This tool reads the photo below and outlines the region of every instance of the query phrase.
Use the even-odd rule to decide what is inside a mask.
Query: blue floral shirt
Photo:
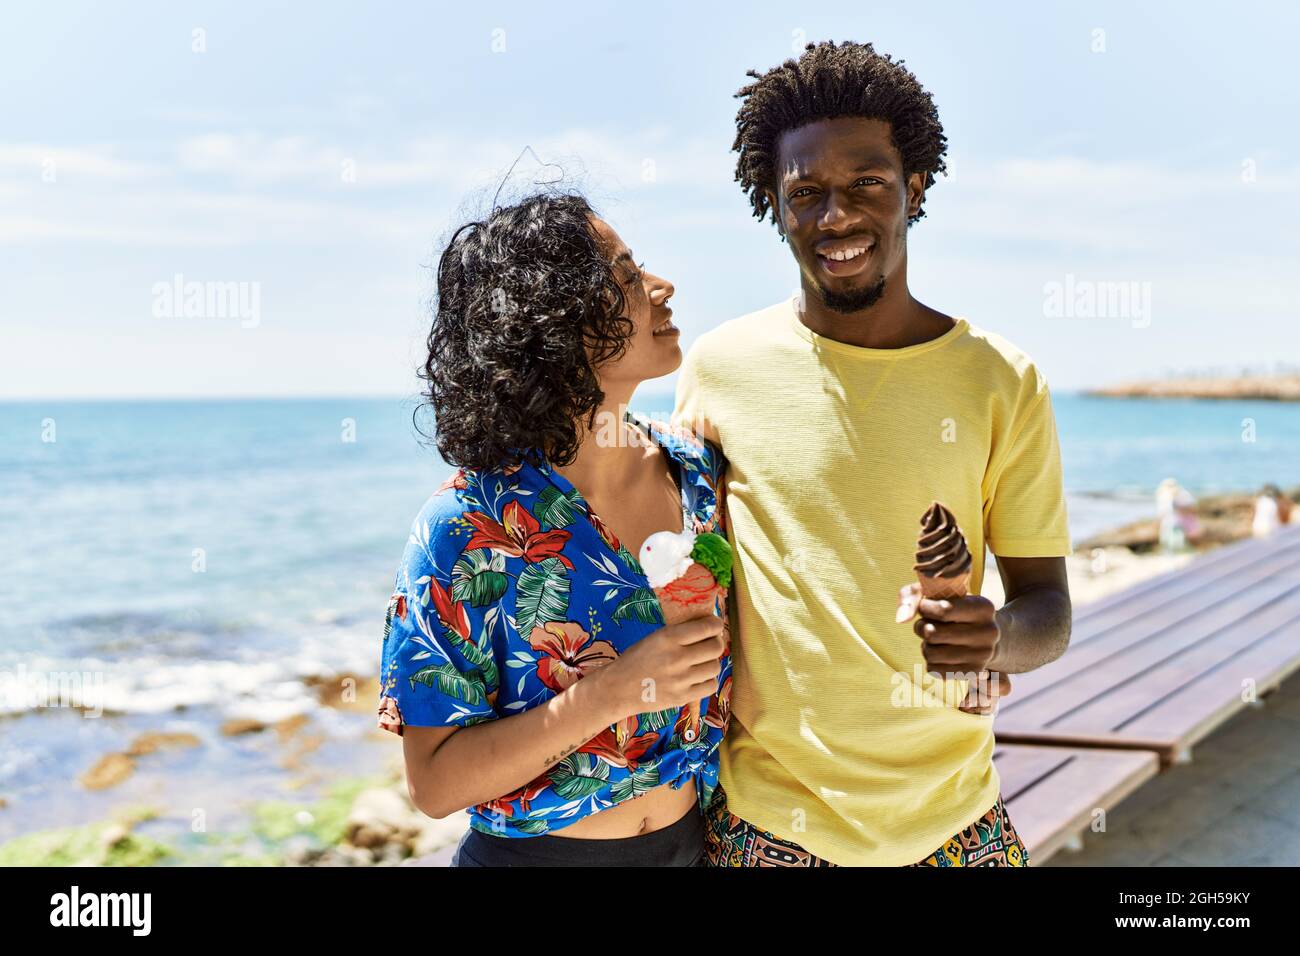
[[[537,707],[664,625],[662,610],[636,558],[593,513],[577,489],[543,460],[540,466],[525,464],[488,471],[461,469],[429,498],[414,522],[389,605],[383,640],[379,726],[401,735],[404,726],[470,726]],[[667,783],[677,789],[693,780],[702,811],[717,785],[719,745],[730,718],[731,665],[729,630],[723,629],[726,642],[717,693],[693,706],[632,715],[614,724],[519,790],[470,809],[471,827],[500,836],[527,837],[554,831]],[[681,493],[684,527],[724,534],[723,457],[719,448],[686,430],[630,412],[625,417],[667,453]],[[715,612],[727,621],[725,593],[715,603]]]

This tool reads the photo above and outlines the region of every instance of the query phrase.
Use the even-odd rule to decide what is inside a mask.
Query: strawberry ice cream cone
[[[714,613],[718,596],[726,590],[719,585],[712,571],[698,562],[692,561],[685,572],[665,585],[653,589],[659,601],[666,624],[670,625]]]
[[[695,533],[687,531],[678,533],[664,531],[651,535],[642,546],[639,560],[660,605],[665,625],[672,625],[718,613],[719,598],[725,595],[731,579],[732,557],[730,546],[723,536],[710,532]],[[696,701],[683,708],[674,728],[687,743],[697,740],[702,730],[700,702]]]

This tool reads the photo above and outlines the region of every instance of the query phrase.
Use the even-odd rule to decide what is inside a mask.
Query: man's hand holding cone
[[[960,707],[965,712],[990,715],[996,712],[998,698],[1010,693],[1010,681],[1004,673],[991,674],[986,667],[993,656],[999,634],[992,602],[985,598],[968,594],[973,558],[952,512],[938,502],[933,503],[922,518],[914,568],[918,580],[901,588],[896,619],[900,624],[915,617],[914,632],[922,639],[924,656],[931,671],[944,675],[978,675]]]

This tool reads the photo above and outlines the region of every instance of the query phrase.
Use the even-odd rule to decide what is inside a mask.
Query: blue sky
[[[793,4],[315,4],[29,4],[7,10],[0,52],[0,397],[413,394],[436,251],[448,228],[484,205],[500,177],[526,144],[584,188],[651,270],[673,279],[684,346],[709,327],[787,296],[798,282],[792,260],[770,225],[755,223],[733,179],[734,94],[750,68],[767,68],[790,56],[803,39],[868,40],[906,62],[935,97],[949,139],[951,178],[935,185],[910,239],[910,287],[921,301],[1002,334],[1032,355],[1058,390],[1177,370],[1300,361],[1300,158],[1293,45],[1300,23],[1294,4],[928,4],[818,3],[816,16]],[[256,320],[159,310],[159,287],[189,281],[234,284],[256,299]],[[1099,287],[1120,282],[1149,304],[1113,314],[1052,315],[1048,289]],[[524,161],[510,183],[525,188],[536,167]]]

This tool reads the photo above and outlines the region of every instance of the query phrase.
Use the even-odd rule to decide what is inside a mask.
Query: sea
[[[371,716],[321,708],[310,680],[376,672],[386,602],[413,516],[451,470],[415,428],[415,398],[254,400],[42,401],[0,403],[0,838],[101,814],[117,798],[89,793],[75,781],[98,757],[146,730],[192,731],[208,743],[205,753],[175,758],[169,777],[188,780],[190,802],[232,799],[283,778],[271,746],[219,737],[212,728],[234,717],[270,722],[309,712],[332,747],[320,759],[360,764],[355,743],[373,731]],[[1103,398],[1065,392],[1053,393],[1074,539],[1152,514],[1156,484],[1170,476],[1196,494],[1254,490],[1264,483],[1300,486],[1300,406],[1267,402]],[[86,715],[52,692],[53,675],[83,675],[102,714]],[[644,392],[632,404],[655,413],[672,409],[671,394]],[[142,801],[153,793],[141,782],[122,792]]]

